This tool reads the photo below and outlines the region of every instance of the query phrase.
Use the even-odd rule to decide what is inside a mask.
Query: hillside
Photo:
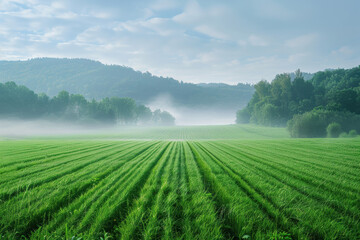
[[[12,81],[26,86],[38,93],[43,92],[50,96],[54,96],[60,91],[65,90],[71,93],[78,93],[83,95],[90,100],[91,98],[100,99],[106,97],[130,97],[143,104],[149,104],[164,96],[170,101],[174,107],[197,108],[212,109],[220,107],[223,109],[234,110],[245,106],[250,99],[254,91],[252,85],[242,84],[235,85],[219,84],[193,84],[180,82],[171,78],[166,78],[154,76],[148,72],[144,73],[136,71],[131,68],[117,65],[105,65],[99,62],[85,59],[65,59],[42,58],[25,61],[0,61],[0,82]]]

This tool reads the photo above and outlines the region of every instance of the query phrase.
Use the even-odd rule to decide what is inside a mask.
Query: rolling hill
[[[142,73],[131,68],[117,65],[105,65],[99,62],[86,59],[68,59],[46,58],[40,58],[24,61],[0,61],[0,82],[14,81],[18,84],[24,85],[38,93],[42,92],[52,96],[56,95],[59,91],[65,90],[71,93],[78,93],[83,95],[89,99],[100,99],[106,97],[130,97],[143,104],[148,104],[154,101],[160,96],[165,96],[171,100],[175,107],[192,107],[215,108],[219,107],[235,110],[247,104],[254,91],[253,86],[246,84],[231,85],[223,84],[198,84],[184,83],[171,78],[157,77],[148,72]]]

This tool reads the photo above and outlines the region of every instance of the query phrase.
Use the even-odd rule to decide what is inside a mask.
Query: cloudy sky
[[[149,71],[155,75],[172,77],[187,82],[222,82],[234,84],[238,82],[254,83],[262,79],[272,80],[276,73],[291,72],[298,68],[306,72],[313,72],[329,68],[348,68],[360,65],[360,0],[302,0],[256,0],[252,1],[234,0],[215,1],[207,0],[200,1],[192,0],[187,1],[159,0],[134,1],[116,0],[65,0],[61,1],[41,0],[0,0],[0,60],[22,60],[38,57],[90,58],[108,64],[116,64],[128,66],[141,71]]]

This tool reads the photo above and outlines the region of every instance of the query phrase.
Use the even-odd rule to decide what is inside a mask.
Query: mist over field
[[[17,138],[37,136],[45,136],[68,135],[87,134],[91,134],[105,132],[110,131],[110,128],[105,126],[96,128],[88,126],[77,125],[69,123],[61,122],[56,122],[48,120],[30,120],[8,119],[0,119],[0,136],[10,138]]]
[[[225,106],[221,107],[217,105],[205,107],[206,106],[196,106],[192,107],[188,106],[182,106],[174,103],[173,97],[169,94],[162,94],[157,96],[147,104],[152,110],[158,109],[162,109],[167,111],[175,117],[175,121],[176,125],[221,125],[234,124],[236,120],[236,115],[231,107]]]
[[[51,121],[48,119],[26,120],[12,119],[0,119],[0,139],[29,139],[36,138],[40,139],[65,138],[70,137],[76,139],[101,139],[124,140],[130,139],[149,140],[181,140],[197,138],[210,139],[227,139],[253,137],[248,135],[246,130],[242,130],[242,126],[218,124],[203,124],[206,120],[200,123],[200,117],[197,122],[193,122],[187,124],[172,126],[146,125],[91,125],[77,124],[61,121]],[[278,132],[277,130],[273,132],[270,129],[270,133],[263,136],[259,135],[253,135],[259,138],[271,138],[271,134],[275,134],[274,137],[278,135],[287,136],[286,130]],[[264,128],[265,131],[269,131],[269,129]],[[253,127],[244,129],[252,129]]]
[[[0,0],[0,240],[232,240],[360,240],[360,4],[359,0],[296,1],[254,0],[250,1],[182,0],[142,0],[130,1],[108,0]]]
[[[234,124],[236,120],[236,117],[233,111],[227,110],[218,109],[218,110],[188,109],[176,109],[174,115],[177,119],[176,121],[177,125],[223,125]]]

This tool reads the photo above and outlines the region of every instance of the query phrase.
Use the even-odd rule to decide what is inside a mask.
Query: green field
[[[29,139],[0,141],[0,234],[3,239],[188,239],[245,239],[247,234],[253,239],[360,239],[360,138],[350,139],[290,139],[284,129],[238,126],[154,128],[133,129],[100,135]]]
[[[96,130],[90,133],[73,135],[65,134],[67,135],[37,136],[27,136],[27,138],[34,139],[63,139],[67,140],[71,139],[94,140],[160,140],[228,140],[235,139],[233,140],[246,139],[272,139],[277,138],[279,139],[290,138],[289,134],[285,128],[264,127],[248,124],[250,125],[232,125],[196,126],[180,126],[158,127],[145,127],[141,126],[131,127],[122,127],[107,129]],[[18,139],[19,135],[8,137],[8,139]],[[20,135],[20,139],[25,137]]]

